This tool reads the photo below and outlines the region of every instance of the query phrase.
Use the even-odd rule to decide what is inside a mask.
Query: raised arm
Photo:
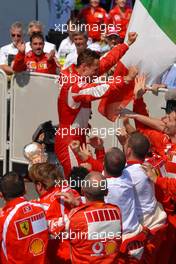
[[[13,64],[13,70],[16,72],[20,72],[25,71],[27,67],[25,61],[25,44],[23,43],[19,43],[17,46],[19,52],[18,53],[15,57]]]
[[[100,76],[105,73],[113,67],[121,58],[126,52],[128,50],[129,46],[133,44],[135,41],[137,37],[137,33],[133,32],[130,32],[129,34],[127,43],[120,44],[116,46],[110,51],[108,52],[106,56],[105,56],[101,59],[100,60],[100,67],[99,74]]]

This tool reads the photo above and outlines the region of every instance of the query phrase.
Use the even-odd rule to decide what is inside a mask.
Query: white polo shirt
[[[0,65],[4,65],[4,64],[8,65],[8,59],[9,55],[15,56],[18,52],[18,49],[13,45],[15,44],[11,43],[9,44],[4,46],[0,48]]]
[[[58,57],[62,56],[66,56],[65,57],[69,54],[75,51],[76,49],[76,48],[75,44],[71,41],[69,37],[68,37],[63,40],[62,41],[59,47],[58,52]]]
[[[111,203],[116,205],[120,208],[122,216],[122,224],[123,234],[126,234],[135,232],[140,226],[137,215],[135,205],[135,199],[133,185],[127,171],[124,171],[124,172],[121,176],[116,178],[114,177],[111,178],[107,178],[108,191],[108,195],[106,196],[105,200],[107,203]]]

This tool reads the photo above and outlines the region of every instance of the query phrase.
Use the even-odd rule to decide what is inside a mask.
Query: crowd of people
[[[45,41],[43,33],[43,25],[38,21],[31,21],[28,26],[29,42],[24,43],[24,29],[21,22],[14,22],[10,28],[11,43],[0,48],[0,68],[8,75],[25,71],[58,75],[58,84],[60,91],[58,98],[58,112],[59,124],[56,128],[49,122],[42,123],[32,136],[32,142],[24,147],[24,155],[30,165],[25,179],[15,172],[8,172],[0,178],[0,186],[1,198],[5,200],[5,205],[0,212],[0,263],[6,263],[77,264],[81,263],[130,264],[174,264],[176,260],[175,248],[176,240],[176,166],[176,89],[166,91],[166,115],[160,118],[150,117],[143,97],[147,90],[146,85],[146,76],[138,74],[137,66],[132,66],[126,69],[120,60],[137,39],[137,32],[126,33],[132,10],[127,4],[127,0],[116,0],[114,6],[108,14],[101,6],[99,0],[90,0],[89,5],[82,9],[76,17],[71,17],[66,25],[68,34],[67,38],[62,40],[57,51],[54,44]],[[89,123],[92,114],[91,109],[91,102],[96,100],[114,97],[124,99],[126,95],[123,90],[133,95],[133,111],[119,111],[124,126],[118,129],[117,141],[121,148],[113,147],[105,150],[103,139],[97,136],[90,136],[91,127]],[[33,188],[37,193],[39,198],[28,201],[25,197],[25,183],[29,181],[33,182]],[[165,87],[166,83],[152,85],[153,92],[157,92],[160,87]],[[129,120],[134,119],[133,126]],[[104,76],[104,83],[100,78]]]

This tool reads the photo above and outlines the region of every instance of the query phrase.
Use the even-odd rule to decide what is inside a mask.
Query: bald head
[[[104,168],[106,173],[111,176],[116,177],[121,176],[121,175],[126,163],[126,160],[125,155],[119,148],[113,147],[106,153],[104,161]]]
[[[82,185],[82,190],[84,194],[88,201],[104,200],[104,196],[107,195],[107,184],[106,180],[101,173],[93,171],[86,176]]]

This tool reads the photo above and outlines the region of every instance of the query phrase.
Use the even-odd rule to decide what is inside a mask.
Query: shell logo
[[[105,246],[105,251],[107,255],[109,255],[115,253],[117,250],[117,243],[114,241],[110,241],[106,243]]]
[[[38,238],[33,240],[32,241],[30,244],[29,249],[30,251],[34,256],[39,255],[43,253],[44,253],[44,244],[43,240],[42,240]]]

